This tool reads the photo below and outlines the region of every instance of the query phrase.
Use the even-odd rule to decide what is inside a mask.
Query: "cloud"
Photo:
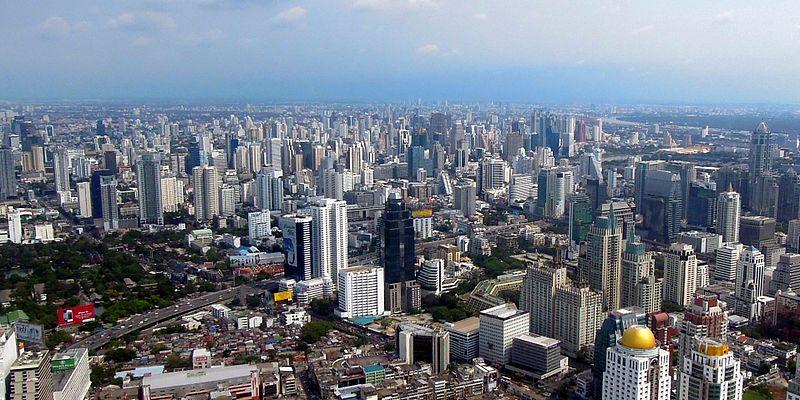
[[[144,47],[148,46],[152,43],[152,39],[148,37],[144,36],[140,36],[136,38],[131,42],[131,46],[136,47]]]
[[[473,15],[473,18],[476,19],[484,21],[488,20],[488,17],[486,13],[477,13]]]
[[[718,13],[712,19],[712,23],[717,24],[729,24],[734,22],[734,17],[735,15],[733,10],[729,10]]]
[[[53,16],[48,18],[38,25],[37,30],[42,37],[55,38],[64,36],[70,33],[71,27],[67,20],[59,16]]]
[[[271,20],[273,24],[281,26],[289,26],[297,23],[303,20],[307,17],[307,10],[300,6],[296,6],[281,12],[274,16]]]
[[[440,54],[441,50],[438,45],[434,44],[426,44],[424,45],[419,47],[415,50],[417,54],[429,55]]]
[[[406,10],[428,8],[436,8],[441,4],[435,0],[354,0],[352,4],[353,8],[362,10],[375,11]]]
[[[134,31],[167,30],[175,28],[176,24],[173,18],[169,15],[165,13],[152,11],[141,11],[137,12],[125,12],[109,20],[108,26],[113,29],[125,29]]]
[[[654,31],[656,26],[652,25],[645,25],[633,29],[631,32],[632,34],[637,35]]]

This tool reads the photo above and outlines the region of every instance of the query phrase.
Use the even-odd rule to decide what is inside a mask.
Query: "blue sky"
[[[310,1],[268,0],[201,0],[43,1],[8,1],[0,18],[0,99],[153,99],[266,101],[275,100],[486,100],[547,102],[705,102],[800,103],[800,4],[795,1],[600,1],[340,0]]]

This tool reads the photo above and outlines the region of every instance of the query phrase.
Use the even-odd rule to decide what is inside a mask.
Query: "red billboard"
[[[95,320],[95,310],[92,304],[87,305],[83,305],[72,307],[58,309],[58,326],[76,325]]]

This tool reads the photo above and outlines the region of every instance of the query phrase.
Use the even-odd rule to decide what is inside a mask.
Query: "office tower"
[[[602,400],[637,400],[641,399],[660,400],[670,400],[670,378],[669,374],[670,360],[669,352],[661,348],[650,330],[644,326],[638,325],[627,328],[616,346],[607,349],[607,358],[603,381]]]
[[[679,243],[673,243],[665,257],[664,276],[664,283],[663,296],[664,300],[684,307],[689,305],[697,287],[697,258],[691,245]]]
[[[58,147],[53,153],[53,168],[54,172],[55,188],[57,192],[68,192],[70,189],[70,174],[69,155],[64,148]]]
[[[587,129],[585,121],[580,119],[576,121],[575,132],[575,141],[579,143],[587,142]]]
[[[442,286],[445,275],[445,261],[442,259],[433,259],[431,260],[424,260],[417,274],[417,281],[424,295],[425,294],[432,293],[437,296],[442,295]]]
[[[561,135],[561,131],[558,126],[559,124],[559,116],[552,114],[548,114],[543,121],[543,134],[540,136],[543,140],[542,146],[547,147],[551,150],[553,154],[557,156],[560,155],[561,141],[560,143]]]
[[[346,202],[327,198],[320,198],[311,204],[312,228],[312,241],[313,245],[312,258],[312,277],[328,277],[332,279],[337,277],[338,270],[348,267],[348,249],[347,238],[348,224]]]
[[[737,265],[735,289],[735,314],[749,319],[754,322],[758,316],[757,302],[759,297],[763,295],[764,287],[764,270],[765,265],[764,256],[759,250],[752,246],[746,246],[741,253]]]
[[[277,211],[282,209],[283,205],[283,200],[284,188],[282,174],[282,170],[273,166],[266,166],[261,169],[256,178],[255,189],[255,206],[263,210]]]
[[[117,162],[117,155],[116,150],[106,150],[103,154],[103,165],[104,169],[111,171],[111,173],[116,175],[118,169]]]
[[[756,210],[763,208],[758,200],[759,196],[760,178],[771,171],[773,158],[772,151],[772,139],[771,132],[763,120],[751,134],[750,149],[750,155],[748,161],[751,190],[750,208]]]
[[[800,254],[788,253],[790,254],[782,254],[776,268],[773,273],[770,283],[769,295],[773,295],[779,291],[785,292],[797,288],[800,290]]]
[[[230,185],[224,184],[220,187],[218,196],[219,202],[219,215],[225,217],[229,217],[234,215],[236,210],[237,197],[237,189]]]
[[[645,246],[635,237],[627,242],[622,262],[621,297],[621,307],[637,306],[642,308],[649,313],[661,310],[662,290],[663,280],[655,278],[655,263],[650,252],[645,251]]]
[[[27,167],[24,165],[26,172],[33,172],[40,173],[45,171],[45,155],[44,148],[40,145],[35,145],[31,147],[30,156],[29,162],[27,163]]]
[[[692,302],[685,310],[683,320],[679,322],[678,326],[679,334],[679,353],[682,357],[690,355],[692,349],[696,348],[698,341],[705,338],[716,340],[726,340],[728,329],[728,312],[726,303],[719,300],[717,296],[711,295],[699,295],[694,297]]]
[[[560,167],[543,168],[538,175],[537,209],[540,214],[546,217],[553,218],[560,218],[565,214],[567,197],[573,190],[574,181],[572,171],[566,168]]]
[[[450,335],[450,351],[451,361],[456,362],[469,362],[473,359],[479,356],[479,349],[480,343],[479,339],[480,321],[479,317],[471,317],[452,323],[447,323],[445,329]]]
[[[410,146],[406,154],[406,160],[408,168],[408,178],[412,181],[420,181],[416,178],[420,169],[424,170],[427,174],[432,174],[433,170],[431,161],[428,157],[428,152],[423,146]]]
[[[486,190],[502,188],[506,182],[506,174],[507,164],[502,159],[491,157],[485,157],[480,161],[480,165],[478,173],[478,187],[483,194]]]
[[[715,223],[717,212],[717,202],[719,201],[716,189],[713,182],[693,181],[695,182],[689,182],[687,207],[685,206],[687,222],[689,225],[703,227],[713,227]]]
[[[767,241],[774,239],[775,230],[776,228],[776,222],[774,218],[759,216],[744,216],[740,218],[740,242],[745,245],[751,245],[757,248],[761,248]]]
[[[741,210],[740,195],[732,190],[732,186],[729,186],[728,190],[719,194],[716,205],[716,232],[721,235],[724,243],[735,242],[739,242],[739,229]]]
[[[22,214],[21,210],[13,207],[9,207],[7,212],[8,226],[8,234],[9,240],[13,243],[19,244],[22,243],[23,237],[22,218]]]
[[[92,218],[92,207],[91,186],[91,182],[78,182],[77,185],[77,193],[79,209],[80,217],[85,218]]]
[[[475,183],[471,181],[461,181],[453,187],[454,199],[454,206],[459,210],[460,210],[465,217],[472,217],[476,212],[476,200],[477,192]]]
[[[100,197],[101,213],[103,221],[103,226],[106,231],[118,229],[119,227],[119,210],[117,202],[117,181],[115,176],[100,175]]]
[[[445,331],[411,323],[405,323],[398,326],[396,334],[396,346],[399,358],[407,364],[412,365],[416,363],[427,363],[431,365],[431,372],[434,374],[439,374],[446,371],[450,363],[450,333]]]
[[[54,383],[53,400],[82,400],[88,397],[88,393],[91,385],[88,349],[84,348],[75,348],[60,352],[54,355],[51,362]]]
[[[137,173],[139,216],[140,226],[151,224],[162,225],[164,224],[162,197],[160,156],[155,153],[147,153],[142,155],[136,165]]]
[[[568,233],[570,242],[569,253],[568,255],[570,259],[575,259],[579,252],[580,245],[585,242],[589,230],[592,222],[594,213],[591,207],[588,197],[584,194],[573,194],[570,199]]]
[[[283,237],[283,248],[285,255],[286,270],[284,274],[288,277],[294,277],[300,280],[307,280],[313,278],[312,261],[312,217],[308,216],[293,214],[283,215],[279,220],[280,227]]]
[[[530,198],[534,198],[537,194],[535,189],[533,176],[529,174],[513,174],[507,191],[509,203],[523,203]]]
[[[603,377],[606,370],[607,350],[617,345],[618,342],[627,328],[636,325],[642,325],[646,323],[646,314],[643,309],[635,307],[630,307],[609,312],[601,327],[597,330],[594,343],[594,363],[592,369],[593,379],[593,391],[595,399],[600,399],[603,392]]]
[[[605,309],[618,309],[620,302],[620,293],[621,261],[623,241],[622,236],[622,230],[613,213],[608,217],[598,217],[589,230],[586,240],[586,252],[579,259],[579,268],[581,280],[588,282],[591,289],[602,294],[602,303]]]
[[[600,205],[599,209],[597,210],[600,216],[610,216],[612,211],[617,221],[617,223],[623,227],[623,239],[628,240],[634,236],[635,229],[635,216],[634,211],[630,204],[624,201],[610,201]]]
[[[9,373],[8,400],[53,400],[54,383],[51,368],[51,353],[46,350],[28,350],[21,354],[16,360],[11,367]]]
[[[386,281],[387,285],[415,280],[414,266],[415,262],[415,238],[411,213],[406,207],[405,203],[397,192],[391,192],[387,201],[383,218],[382,249],[381,253],[383,265],[386,269]],[[389,309],[395,313],[398,305],[389,300]],[[402,295],[398,297],[391,293],[386,293],[391,299],[396,298],[404,302]]]
[[[491,307],[480,312],[479,355],[488,363],[500,366],[504,366],[510,362],[513,338],[528,333],[529,325],[529,313],[517,309],[512,303]]]
[[[520,294],[520,309],[529,313],[530,326],[529,331],[538,335],[554,337],[555,300],[557,288],[567,284],[567,271],[565,267],[549,267],[540,262],[537,264],[529,265],[527,271]]]
[[[13,151],[11,148],[5,147],[0,147],[0,202],[17,196],[17,184],[15,168],[15,161]]]
[[[646,182],[643,193],[640,211],[643,221],[642,227],[648,232],[648,238],[659,243],[674,243],[677,239],[677,233],[679,232],[683,210],[680,175],[667,171],[646,171]]]
[[[344,193],[353,190],[354,186],[353,181],[353,175],[351,171],[346,170],[341,172],[333,169],[325,169],[322,174],[321,190],[326,197],[341,200],[344,198]]]
[[[660,170],[666,165],[664,161],[655,161],[641,161],[636,164],[635,175],[635,184],[634,193],[636,208],[636,212],[640,214],[642,213],[642,207],[645,190],[647,179],[647,172],[652,171]]]
[[[800,252],[800,219],[789,220],[788,225],[787,241],[786,245],[789,251],[794,252]]]
[[[174,176],[163,176],[160,180],[163,212],[176,212],[180,209],[184,202],[183,181]]]
[[[733,352],[729,350],[728,346],[714,340],[704,339],[692,350],[690,356],[683,359],[679,368],[677,376],[677,400],[741,400],[743,396],[743,376],[740,371],[741,362],[735,358]]]
[[[271,233],[271,223],[269,210],[263,210],[265,211],[248,212],[248,239],[252,245],[256,240],[268,237]]]
[[[548,337],[529,334],[524,334],[513,338],[512,345],[511,360],[510,364],[506,365],[506,369],[537,379],[545,379],[566,372],[568,360],[567,357],[561,355],[561,348],[559,340]]]
[[[740,243],[728,243],[717,249],[715,253],[716,255],[716,262],[714,272],[714,279],[720,281],[735,282],[739,256],[743,249],[743,245]]]
[[[338,270],[337,284],[338,294],[338,307],[335,313],[341,318],[377,317],[383,316],[385,311],[384,302],[384,269],[379,267],[346,267]]]
[[[96,170],[92,172],[91,179],[91,195],[92,215],[95,218],[103,218],[102,209],[102,200],[100,187],[100,183],[101,177],[108,176],[113,176],[114,174],[107,170]]]
[[[800,218],[800,177],[794,169],[790,168],[779,173],[778,188],[778,204],[776,212],[776,218],[778,222],[786,223],[794,219]]]
[[[601,295],[585,286],[564,285],[557,288],[554,299],[553,326],[553,337],[561,341],[562,350],[567,354],[573,357],[577,357],[581,351],[594,342],[595,334],[603,322],[602,301]]]
[[[515,156],[519,153],[519,150],[524,148],[523,139],[523,134],[519,132],[513,132],[506,135],[505,144],[503,148],[503,156],[507,161],[511,161],[511,158]]]
[[[210,166],[197,166],[192,171],[192,175],[194,198],[195,216],[198,221],[208,220],[219,214],[219,192],[218,188],[219,182],[217,168]]]
[[[200,166],[207,165],[207,161],[203,152],[201,148],[201,144],[197,137],[193,136],[187,147],[188,152],[185,159],[185,169],[189,174],[193,174],[194,168]]]

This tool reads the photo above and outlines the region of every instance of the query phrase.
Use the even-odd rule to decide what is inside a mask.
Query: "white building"
[[[232,186],[225,184],[219,190],[219,215],[227,217],[234,215],[236,210],[237,196],[236,189]]]
[[[4,329],[0,328],[0,356],[0,382],[7,382],[11,367],[18,358],[18,352],[16,330],[7,328]],[[8,398],[6,385],[2,384],[0,387],[0,398],[4,399]]]
[[[211,354],[209,350],[204,348],[194,348],[191,353],[192,363],[192,369],[202,369],[211,368]]]
[[[248,237],[252,245],[254,240],[265,238],[269,236],[271,232],[271,223],[269,210],[252,212],[248,213]]]
[[[556,305],[555,300],[557,289],[567,284],[567,271],[565,267],[555,268],[539,264],[535,264],[528,267],[520,295],[520,309],[529,313],[530,327],[529,331],[535,334],[554,337],[555,309]]]
[[[166,212],[177,212],[184,202],[183,181],[174,176],[168,176],[166,177],[162,177],[160,182],[161,186],[161,191],[163,211]]]
[[[8,224],[8,232],[9,240],[13,243],[19,244],[22,243],[23,236],[22,219],[22,211],[13,207],[9,207],[7,212]]]
[[[736,274],[739,257],[744,248],[744,246],[740,243],[728,243],[716,250],[716,261],[714,271],[714,280],[734,283],[736,279]]]
[[[85,218],[91,218],[92,216],[91,184],[91,182],[81,182],[77,183],[77,194],[79,210],[80,217]]]
[[[529,313],[516,309],[513,303],[493,307],[480,312],[479,349],[479,355],[488,363],[503,366],[509,363],[511,358],[510,352],[514,338],[529,332]]]
[[[311,205],[312,225],[312,242],[314,251],[312,253],[312,273],[314,277],[336,277],[338,270],[348,267],[348,222],[346,202],[327,198],[320,198]]]
[[[374,317],[385,315],[384,298],[384,269],[380,267],[350,267],[338,270],[338,307],[335,313],[341,318]]]
[[[51,361],[54,382],[53,389],[53,400],[82,400],[87,398],[91,383],[89,362],[88,349],[84,348],[76,348],[55,354]]]
[[[294,292],[295,300],[301,305],[306,305],[315,299],[329,299],[333,297],[334,285],[330,277],[319,277],[298,282],[294,287]]]
[[[688,306],[691,302],[697,287],[697,258],[691,245],[679,243],[673,243],[665,257],[665,271],[663,295],[665,301],[671,302],[683,306]]]
[[[231,309],[223,304],[212,304],[211,307],[212,311],[212,315],[217,318],[224,319],[230,319],[232,315]]]
[[[743,377],[740,370],[740,361],[734,357],[733,352],[729,350],[728,346],[708,339],[703,339],[691,353],[690,357],[683,357],[677,376],[677,400],[741,400],[743,395]]]
[[[425,260],[417,274],[417,280],[422,291],[426,293],[432,293],[438,296],[442,294],[442,284],[445,277],[445,262],[441,259],[433,259],[431,260]]]
[[[594,343],[595,335],[605,318],[602,305],[602,296],[587,287],[577,287],[569,285],[557,288],[555,296],[553,318],[553,338],[560,340],[562,350],[567,354],[574,357],[585,347]]]
[[[480,343],[479,339],[480,321],[479,317],[470,317],[463,320],[447,324],[446,329],[450,334],[450,353],[451,361],[456,362],[468,362],[479,356],[479,349]]]
[[[669,372],[670,353],[666,350],[660,348],[652,332],[645,326],[635,325],[626,329],[622,337],[615,346],[609,347],[606,354],[606,368],[603,374],[602,400],[669,400],[671,382]]]
[[[795,375],[793,379],[789,381],[789,384],[787,394],[787,400],[800,400],[800,353],[796,357],[796,366]]]
[[[431,237],[433,233],[433,217],[426,217],[418,218],[414,217],[413,220],[414,231],[417,238],[422,240],[427,239]]]
[[[740,255],[737,266],[736,274],[735,295],[735,314],[749,319],[753,321],[759,316],[757,303],[759,297],[763,295],[764,289],[765,261],[764,256],[759,250],[752,246],[746,246]]]
[[[262,168],[256,177],[255,192],[255,206],[261,209],[272,210],[281,210],[283,205],[283,195],[284,191],[282,173],[280,166],[268,166]]]
[[[192,173],[194,197],[195,216],[198,221],[208,220],[219,214],[219,207],[218,172],[216,168],[211,166],[199,166],[193,168]]]
[[[727,191],[723,192],[718,195],[716,206],[716,232],[722,236],[723,243],[739,242],[739,233],[741,209],[740,195],[734,191],[730,186]]]

